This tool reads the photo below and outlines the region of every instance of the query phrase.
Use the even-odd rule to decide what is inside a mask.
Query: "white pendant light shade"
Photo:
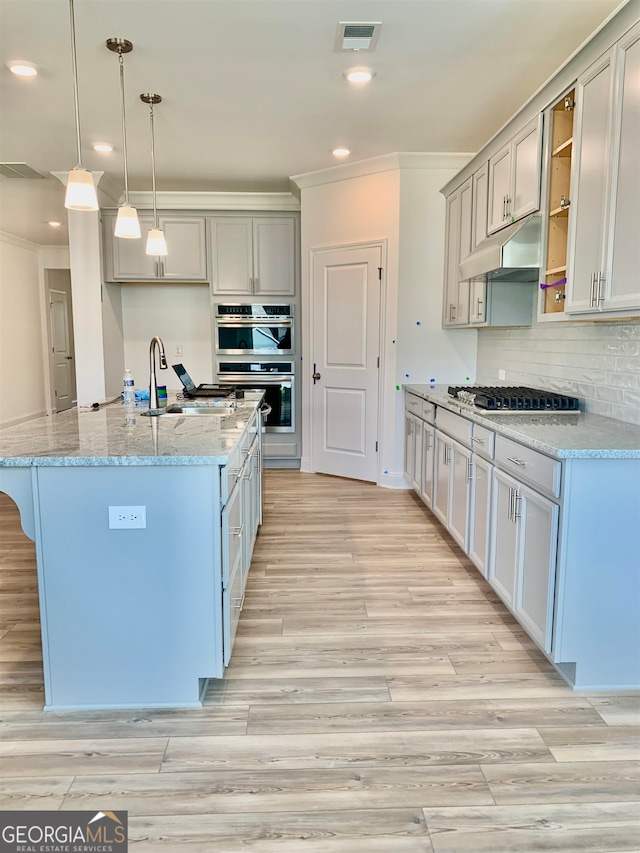
[[[69,171],[65,200],[65,206],[67,209],[80,211],[97,211],[99,208],[96,190],[91,172],[81,167],[75,167]]]
[[[158,228],[149,229],[146,247],[146,255],[167,256],[167,247],[163,231]]]
[[[124,203],[118,210],[114,233],[115,237],[134,239],[141,237],[141,231],[136,208],[128,204]]]

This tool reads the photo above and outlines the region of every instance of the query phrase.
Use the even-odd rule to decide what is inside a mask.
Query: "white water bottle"
[[[123,400],[125,405],[135,405],[135,393],[133,376],[131,370],[126,369],[124,374],[123,383],[124,388],[123,393]]]

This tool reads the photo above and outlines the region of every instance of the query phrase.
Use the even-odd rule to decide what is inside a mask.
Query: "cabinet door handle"
[[[479,320],[481,316],[481,306],[485,303],[478,296],[477,301],[477,306],[476,315]]]
[[[426,441],[425,446],[425,452],[428,452],[431,448],[430,438],[430,434],[429,432],[425,432],[425,437]]]
[[[521,503],[522,497],[518,494],[517,490],[514,490],[513,513],[513,519],[514,523],[521,518]]]
[[[230,527],[228,532],[232,535],[236,536],[241,537],[244,530],[244,524],[242,524],[238,527]]]
[[[502,221],[504,221],[506,217],[506,197],[504,194],[502,199],[503,203],[502,214]]]
[[[526,462],[517,458],[513,457],[507,457],[508,461],[509,461],[518,466],[526,466]]]
[[[508,221],[510,214],[510,209],[511,199],[508,194],[506,197],[506,217],[505,217]]]
[[[602,272],[599,272],[597,279],[597,303],[603,302],[605,298],[604,293],[604,287],[606,280],[606,278]]]
[[[594,307],[596,299],[596,281],[597,275],[594,271],[591,278],[590,301],[590,307]]]
[[[477,437],[472,437],[471,441],[475,443],[482,444],[484,444],[485,439]]]
[[[473,478],[473,465],[472,461],[468,459],[466,465],[466,483],[470,483]]]
[[[451,306],[452,316],[452,320],[455,321],[456,317],[456,306],[454,305]]]
[[[513,488],[509,487],[509,500],[507,517],[510,522],[514,520],[513,516],[514,510],[514,498],[515,492]]]

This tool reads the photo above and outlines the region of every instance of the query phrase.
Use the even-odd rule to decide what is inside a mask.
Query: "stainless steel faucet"
[[[162,339],[155,335],[151,340],[149,350],[150,367],[149,390],[149,409],[160,409],[156,377],[155,348],[158,349],[160,357],[160,369],[167,369],[167,363]]]

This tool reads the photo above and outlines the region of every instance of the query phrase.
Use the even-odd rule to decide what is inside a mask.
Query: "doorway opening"
[[[77,401],[71,283],[70,269],[46,269],[45,274],[45,295],[48,313],[47,323],[50,387],[51,391],[50,408],[53,412],[62,412],[76,405]]]

